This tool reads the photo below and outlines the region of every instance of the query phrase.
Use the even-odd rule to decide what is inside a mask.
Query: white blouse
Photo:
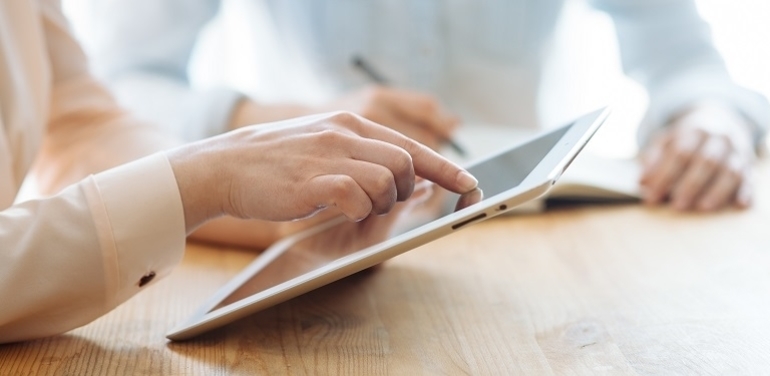
[[[180,260],[184,250],[185,226],[181,199],[171,167],[165,155],[159,153],[95,175],[91,174],[167,147],[171,143],[127,116],[104,89],[89,74],[85,57],[72,37],[57,0],[0,1],[0,303],[0,344],[53,335],[84,325],[109,311],[170,271]],[[22,182],[29,171],[34,172],[42,187],[55,195],[46,198],[13,204]]]
[[[233,20],[232,29],[246,33],[242,41],[254,43],[255,56],[232,46],[241,66],[252,66],[253,81],[246,79],[241,87],[271,100],[303,100],[309,92],[322,91],[318,100],[327,100],[373,82],[351,63],[356,56],[364,59],[393,86],[430,92],[468,124],[478,123],[533,127],[539,124],[538,107],[548,88],[541,85],[551,51],[551,39],[566,0],[368,0],[240,0],[241,12]],[[90,18],[85,20],[95,31],[83,36],[93,56],[95,71],[107,80],[123,103],[144,118],[153,120],[173,133],[192,141],[226,131],[233,110],[244,95],[227,87],[191,87],[187,73],[193,51],[204,28],[226,2],[219,0],[88,0]],[[770,120],[770,107],[764,98],[733,83],[721,58],[711,42],[709,27],[700,17],[693,0],[589,0],[595,6],[611,16],[616,27],[624,71],[647,88],[651,102],[639,130],[640,142],[683,110],[704,99],[719,100],[734,107],[757,126],[756,139],[760,140]]]

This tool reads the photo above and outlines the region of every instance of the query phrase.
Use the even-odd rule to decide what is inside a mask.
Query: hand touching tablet
[[[189,231],[211,218],[226,214],[242,218],[255,218],[273,221],[295,220],[311,216],[328,207],[336,207],[349,219],[359,222],[371,214],[382,214],[391,210],[397,201],[405,201],[413,193],[415,176],[421,176],[453,192],[464,193],[473,190],[479,183],[469,173],[425,146],[397,132],[350,113],[342,112],[305,117],[256,127],[248,127],[170,151],[169,156],[179,187],[185,211],[186,226]]]

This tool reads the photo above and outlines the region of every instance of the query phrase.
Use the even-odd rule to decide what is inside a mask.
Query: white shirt
[[[335,95],[372,82],[351,64],[352,57],[362,56],[395,86],[412,88],[432,93],[469,123],[477,122],[523,126],[537,126],[536,102],[553,32],[565,0],[423,0],[356,1],[336,0],[262,0],[276,29],[284,58],[306,64],[312,78]],[[242,95],[231,89],[190,90],[186,74],[192,49],[203,26],[217,14],[220,0],[92,0],[96,26],[90,39],[98,71],[115,87],[122,102],[149,118],[160,122],[190,140],[223,132],[233,108]],[[592,0],[593,5],[611,14],[619,37],[624,71],[647,87],[652,101],[640,132],[643,138],[678,112],[701,99],[725,100],[757,125],[757,139],[770,119],[770,111],[765,98],[734,85],[712,44],[708,27],[699,16],[692,0]],[[292,81],[292,72],[280,71],[261,81]],[[259,61],[269,61],[274,56],[259,55]],[[255,20],[265,19],[245,14]]]
[[[0,2],[0,303],[0,344],[58,334],[85,324],[109,311],[167,273],[181,260],[185,239],[185,225],[180,195],[167,158],[162,154],[156,154],[126,165],[82,179],[88,174],[167,146],[168,142],[123,113],[111,97],[88,73],[84,55],[71,37],[56,0],[9,0]],[[49,198],[14,204],[21,183],[38,157],[35,169],[42,185],[50,190],[67,187]]]

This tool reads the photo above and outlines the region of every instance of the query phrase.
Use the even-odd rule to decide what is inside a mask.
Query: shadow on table
[[[371,276],[377,273],[379,266],[375,266],[342,279],[265,310],[236,321],[219,329],[214,330],[195,339],[181,342],[170,342],[169,345],[173,350],[177,344],[194,343],[200,341],[220,341],[231,335],[242,335],[242,329],[250,326],[273,327],[277,324],[282,324],[286,320],[294,321],[300,319],[307,321],[303,326],[311,325],[309,321],[315,320],[319,315],[331,315],[335,313],[330,307],[342,307],[346,310],[359,299],[367,299],[366,288]],[[285,312],[292,312],[291,317],[282,317]],[[319,324],[338,324],[333,322],[319,322]]]
[[[24,342],[0,345],[0,374],[7,375],[40,374],[66,375],[107,374],[140,374],[150,374],[152,362],[150,360],[160,356],[157,351],[147,348],[139,348],[121,347],[119,353],[112,349],[106,348],[95,342],[81,336],[68,334]]]

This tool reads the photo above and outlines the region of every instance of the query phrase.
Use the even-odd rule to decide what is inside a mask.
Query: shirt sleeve
[[[187,71],[192,52],[202,29],[217,13],[220,4],[219,0],[91,0],[89,6],[95,16],[92,20],[94,29],[100,31],[87,40],[95,71],[99,77],[105,79],[122,104],[130,109],[141,118],[160,125],[165,130],[187,141],[197,140],[227,131],[234,107],[245,97],[237,91],[224,87],[197,89],[191,87]]]
[[[85,179],[50,198],[21,203],[0,212],[0,242],[4,251],[0,254],[0,275],[4,277],[0,287],[0,301],[6,302],[0,312],[0,344],[59,334],[93,321],[168,273],[181,259],[185,242],[185,228],[180,196],[169,163],[164,155],[157,154]]]
[[[39,72],[40,76],[50,80],[51,98],[46,137],[35,170],[42,177],[40,185],[49,187],[50,197],[20,203],[0,211],[0,301],[4,302],[0,311],[0,343],[31,339],[61,333],[85,324],[106,313],[170,271],[181,260],[185,242],[184,212],[175,177],[167,157],[158,151],[177,144],[127,115],[89,73],[85,56],[71,35],[57,0],[41,0],[39,4],[42,34],[45,44],[50,72]]]
[[[650,104],[648,112],[639,129],[639,141],[644,146],[654,130],[666,124],[675,115],[700,100],[718,100],[731,105],[744,115],[754,127],[755,142],[759,145],[770,122],[770,108],[765,97],[737,85],[731,80],[721,57],[713,46],[709,27],[699,15],[693,0],[593,0],[594,5],[610,14],[615,22],[624,70],[628,75],[645,85],[650,95]]]

